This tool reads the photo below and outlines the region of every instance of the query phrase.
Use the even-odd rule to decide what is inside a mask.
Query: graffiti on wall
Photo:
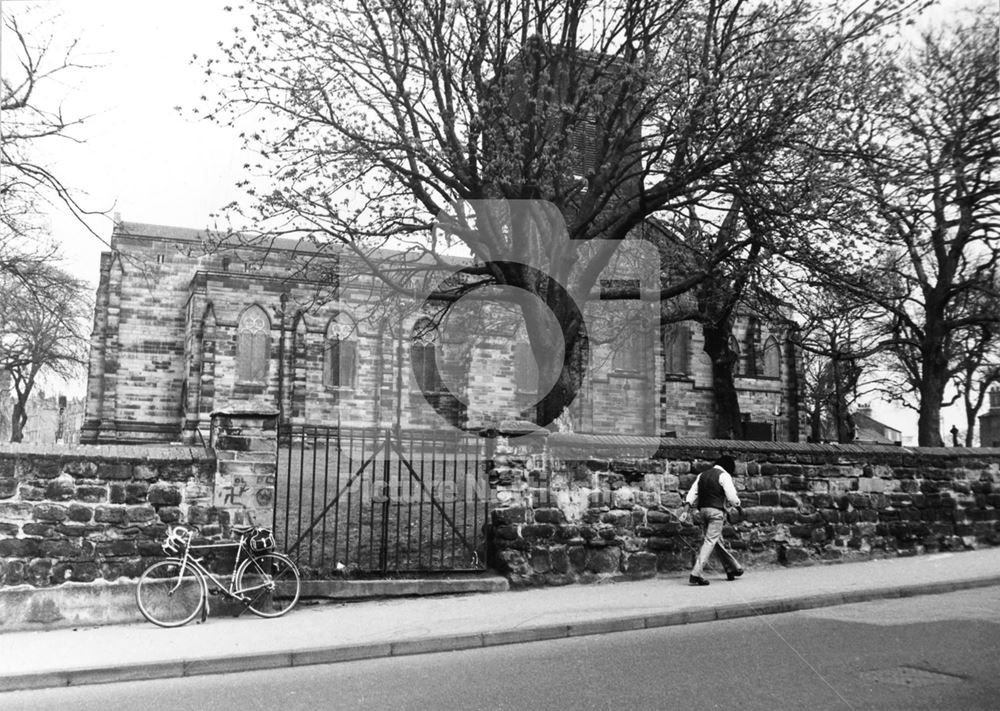
[[[216,484],[214,505],[229,512],[230,523],[237,525],[255,525],[269,527],[273,526],[273,508],[275,485],[275,476],[271,474],[247,474],[225,475],[220,473]]]

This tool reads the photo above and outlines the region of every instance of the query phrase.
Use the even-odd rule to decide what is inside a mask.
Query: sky
[[[71,132],[81,143],[55,139],[37,153],[67,185],[74,188],[82,205],[109,214],[89,220],[95,232],[105,240],[109,239],[115,211],[125,220],[200,228],[208,225],[209,215],[237,196],[234,185],[241,162],[239,142],[234,134],[175,109],[196,107],[204,90],[201,70],[190,62],[193,54],[210,55],[215,42],[231,33],[233,18],[221,2],[181,0],[166,2],[126,2],[106,0],[51,1],[40,4],[41,15],[56,17],[48,29],[57,45],[79,38],[72,56],[92,67],[64,74],[62,109],[67,117],[88,117]],[[52,214],[51,231],[65,251],[69,268],[96,285],[101,251],[108,246],[65,214]],[[20,13],[28,3],[5,0],[2,11]]]
[[[234,185],[245,161],[236,131],[207,123],[189,112],[209,90],[205,85],[203,71],[191,58],[213,56],[218,41],[230,38],[235,19],[217,0],[49,0],[38,4],[41,17],[55,18],[46,26],[57,48],[79,40],[72,56],[91,67],[72,72],[47,99],[62,105],[65,116],[88,118],[71,133],[79,142],[58,139],[38,148],[36,156],[73,189],[84,206],[108,213],[88,220],[97,238],[63,211],[53,210],[49,219],[52,234],[63,249],[67,268],[96,288],[101,251],[106,251],[115,212],[125,221],[203,228],[212,224],[210,215],[240,195]],[[875,417],[911,435],[915,434],[916,414],[879,402],[872,402]],[[1,0],[0,12],[20,16],[30,3],[19,0]],[[948,413],[946,428],[954,422],[964,430],[964,417]],[[948,9],[975,4],[976,0],[951,0]],[[4,36],[2,59],[9,62],[11,49]],[[71,385],[69,394],[83,394],[83,383]]]

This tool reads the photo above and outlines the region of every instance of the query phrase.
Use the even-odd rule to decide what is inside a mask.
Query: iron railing
[[[279,434],[278,472],[275,502],[275,533],[279,544],[308,573],[321,577],[341,568],[358,574],[474,570],[484,570],[488,491],[484,471],[483,440],[470,435],[435,432],[397,432],[367,428],[307,426],[283,426]]]

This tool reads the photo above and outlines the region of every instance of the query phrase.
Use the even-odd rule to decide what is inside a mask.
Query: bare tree
[[[0,83],[0,270],[16,276],[28,284],[35,277],[44,278],[51,273],[43,267],[52,257],[52,249],[39,242],[42,232],[38,215],[50,205],[66,208],[89,230],[83,216],[102,213],[82,207],[75,194],[58,176],[34,157],[39,145],[56,141],[79,141],[73,135],[73,129],[83,123],[84,117],[66,117],[60,105],[50,106],[52,92],[61,92],[59,86],[77,70],[88,67],[73,58],[77,43],[75,39],[64,46],[45,33],[44,25],[53,18],[36,16],[39,9],[25,6],[17,15],[6,7],[0,26],[5,47],[12,47],[9,56],[15,60],[4,63]],[[44,283],[35,287],[44,290]]]
[[[711,362],[715,437],[740,439],[744,434],[736,383],[738,354],[732,347],[733,330],[740,309],[756,311],[755,278],[767,256],[758,234],[748,228],[743,204],[737,196],[723,210],[707,211],[690,205],[686,221],[673,225],[673,238],[661,239],[662,261],[670,267],[660,276],[667,284],[673,279],[683,280],[699,275],[690,289],[679,296],[661,301],[661,325],[681,321],[690,321],[700,324],[703,336],[703,349]]]
[[[11,442],[20,441],[27,421],[27,402],[40,376],[49,375],[64,378],[72,377],[84,363],[89,340],[84,330],[89,310],[87,285],[50,266],[43,269],[46,288],[42,294],[14,275],[0,273],[0,287],[5,295],[0,307],[0,368],[9,373],[15,396],[11,426]]]
[[[801,320],[795,341],[802,354],[804,399],[810,422],[810,439],[817,441],[832,439],[842,443],[854,441],[856,430],[852,409],[856,403],[877,391],[874,357],[892,343],[871,305],[821,284],[799,284],[793,307]],[[879,273],[875,270],[868,270],[873,278]]]
[[[321,2],[259,0],[221,56],[204,64],[211,81],[220,81],[222,100],[208,112],[212,119],[236,124],[248,116],[254,123],[243,135],[262,160],[247,169],[247,219],[265,222],[268,238],[283,234],[311,235],[320,244],[340,243],[392,289],[409,290],[400,268],[387,268],[375,251],[389,244],[421,253],[420,270],[442,259],[442,239],[455,239],[474,260],[459,287],[439,295],[445,305],[477,288],[495,284],[513,286],[537,296],[522,309],[533,351],[556,372],[554,387],[538,407],[539,421],[550,422],[573,399],[586,344],[571,302],[584,303],[620,243],[652,217],[683,218],[690,204],[710,205],[734,197],[726,188],[733,171],[758,163],[757,155],[791,143],[810,116],[835,102],[839,84],[855,72],[844,50],[874,37],[916,3],[878,0],[845,12],[834,2],[745,3],[738,0],[623,0],[611,3],[582,0],[501,0],[491,3],[456,0]],[[550,200],[567,223],[568,241],[543,218],[537,224],[490,230],[492,216],[474,208],[467,221],[450,209],[456,201]],[[745,242],[725,239],[700,270],[663,285],[659,295],[666,299],[692,289],[723,261],[743,257]],[[539,310],[550,310],[566,328],[554,335]],[[634,289],[604,291],[604,299],[635,297]],[[565,345],[563,362],[543,357],[557,349],[557,334]],[[444,219],[444,238],[432,231],[438,219]]]
[[[918,444],[942,446],[940,414],[949,380],[965,371],[964,347],[984,333],[995,339],[1000,316],[996,308],[1000,243],[1000,110],[998,76],[997,14],[984,12],[970,23],[924,35],[920,48],[904,60],[886,62],[878,89],[859,110],[860,121],[852,124],[860,155],[865,157],[859,181],[882,228],[869,236],[885,251],[885,289],[857,289],[883,309],[895,339],[891,356],[900,380],[892,395],[905,404],[913,403],[918,413]]]
[[[664,246],[674,279],[704,274],[690,292],[694,297],[675,300],[688,304],[686,309],[664,301],[664,321],[693,320],[703,325],[704,349],[712,365],[717,436],[743,436],[743,423],[735,380],[739,354],[732,348],[735,318],[740,314],[785,325],[794,312],[806,319],[794,342],[833,363],[821,379],[831,385],[843,382],[842,372],[855,372],[860,348],[849,335],[852,328],[849,316],[865,311],[858,301],[842,297],[834,307],[836,286],[823,287],[849,273],[861,283],[873,279],[872,270],[859,262],[853,235],[859,224],[869,224],[864,202],[858,198],[843,167],[843,141],[838,104],[817,108],[788,130],[783,140],[772,143],[720,175],[714,194],[716,209],[708,212],[702,205],[690,205],[687,221]],[[840,425],[841,438],[848,438],[846,394],[854,389],[835,386],[840,395],[833,404],[825,394],[822,401]],[[748,354],[748,374],[752,373],[754,364],[752,354]],[[831,313],[837,326],[826,329]],[[849,84],[858,78],[845,76],[840,79]],[[838,343],[838,335],[847,338],[849,344]],[[832,381],[828,375],[841,373]],[[822,331],[822,343],[815,338]]]
[[[989,389],[995,384],[1000,383],[1000,337],[988,328],[984,327],[976,331],[967,332],[965,341],[959,344],[961,353],[958,359],[959,366],[952,375],[951,385],[956,393],[952,401],[961,400],[966,421],[965,434],[965,446],[970,447],[974,446],[977,417],[986,400]],[[1000,303],[996,303],[995,308],[1000,312]]]

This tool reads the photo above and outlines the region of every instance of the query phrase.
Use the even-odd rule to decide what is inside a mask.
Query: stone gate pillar
[[[480,434],[490,438],[487,460],[490,495],[489,507],[490,513],[487,535],[487,562],[491,568],[513,580],[526,574],[531,553],[523,548],[523,530],[535,524],[534,507],[540,494],[547,495],[547,477],[544,473],[545,443],[549,432],[529,422],[519,421],[505,421],[495,429],[485,430]]]
[[[232,525],[255,525],[273,528],[277,465],[278,411],[274,408],[251,405],[231,407],[211,413],[212,432],[211,443],[216,455],[217,471],[212,504],[219,511],[220,519],[226,529]]]

